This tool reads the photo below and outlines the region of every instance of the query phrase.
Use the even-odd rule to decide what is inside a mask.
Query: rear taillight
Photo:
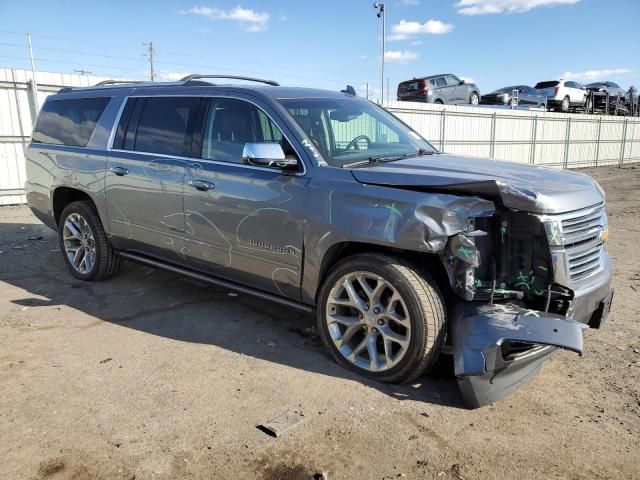
[[[423,81],[420,82],[420,88],[423,93],[426,94],[428,93],[429,89],[427,82],[423,80]]]
[[[559,92],[560,86],[558,85],[559,86],[555,86],[554,93],[556,96]]]

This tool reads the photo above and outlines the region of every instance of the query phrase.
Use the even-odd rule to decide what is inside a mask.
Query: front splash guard
[[[557,347],[573,351],[581,355],[583,347],[583,338],[582,331],[588,327],[583,324],[558,315],[525,309],[511,304],[479,305],[454,316],[451,329],[454,360],[454,369],[465,404],[470,408],[476,408],[495,401],[505,396],[534,377],[543,362]],[[504,358],[502,351],[502,344],[508,341],[520,342],[537,346],[530,351],[511,358]]]

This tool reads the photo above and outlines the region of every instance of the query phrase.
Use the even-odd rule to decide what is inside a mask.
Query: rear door
[[[185,227],[183,207],[183,186],[191,139],[189,129],[201,100],[194,97],[153,97],[129,98],[120,119],[113,145],[110,152],[105,180],[105,191],[110,228],[116,248],[132,250],[169,260],[176,261],[182,258],[183,237]]]
[[[300,166],[304,166],[301,158],[283,132],[289,129],[266,105],[250,97],[239,94],[228,97],[212,97],[206,99],[194,140],[194,153],[185,176],[184,210],[185,214],[185,254],[192,268],[272,293],[299,300],[302,270],[303,230],[307,200],[308,179],[303,169],[298,172],[288,172],[276,167],[263,167],[245,164],[242,157],[245,144],[259,142],[273,142],[281,144],[286,155],[298,158]]]
[[[435,92],[434,97],[439,98],[445,103],[451,103],[453,97],[454,91],[447,86],[446,80],[444,76],[440,77],[436,77],[430,81],[430,85],[435,84]]]

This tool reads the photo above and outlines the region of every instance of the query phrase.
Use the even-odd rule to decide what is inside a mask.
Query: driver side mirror
[[[283,170],[294,171],[298,169],[298,160],[294,158],[287,158],[280,144],[272,142],[262,142],[258,143],[246,143],[243,150],[242,157],[243,163],[254,166],[271,167],[279,168]]]
[[[466,84],[466,81],[464,80],[460,80],[460,83],[458,84],[462,85]]]

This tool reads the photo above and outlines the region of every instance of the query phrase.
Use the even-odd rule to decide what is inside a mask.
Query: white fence
[[[568,168],[628,163],[640,161],[640,118],[610,117],[477,107],[464,107],[398,102],[391,102],[388,108],[444,152],[480,157],[501,159],[516,162]],[[31,71],[0,69],[0,205],[24,203],[25,162],[24,151],[31,135],[33,121],[46,97],[65,86],[82,86],[93,85],[105,78],[58,73],[36,72],[38,95],[35,99]]]
[[[627,163],[640,161],[640,118],[546,112],[539,110],[513,110],[506,108],[496,108],[453,106],[399,102],[391,102],[387,108],[410,125],[440,150],[449,153],[565,168],[573,168]]]
[[[36,72],[37,100],[34,91],[33,76],[31,71],[0,68],[0,205],[24,203],[25,199],[23,187],[25,180],[25,148],[31,136],[33,123],[41,106],[48,95],[56,92],[65,86],[84,86],[93,85],[104,79],[103,77],[94,77],[60,73]]]

